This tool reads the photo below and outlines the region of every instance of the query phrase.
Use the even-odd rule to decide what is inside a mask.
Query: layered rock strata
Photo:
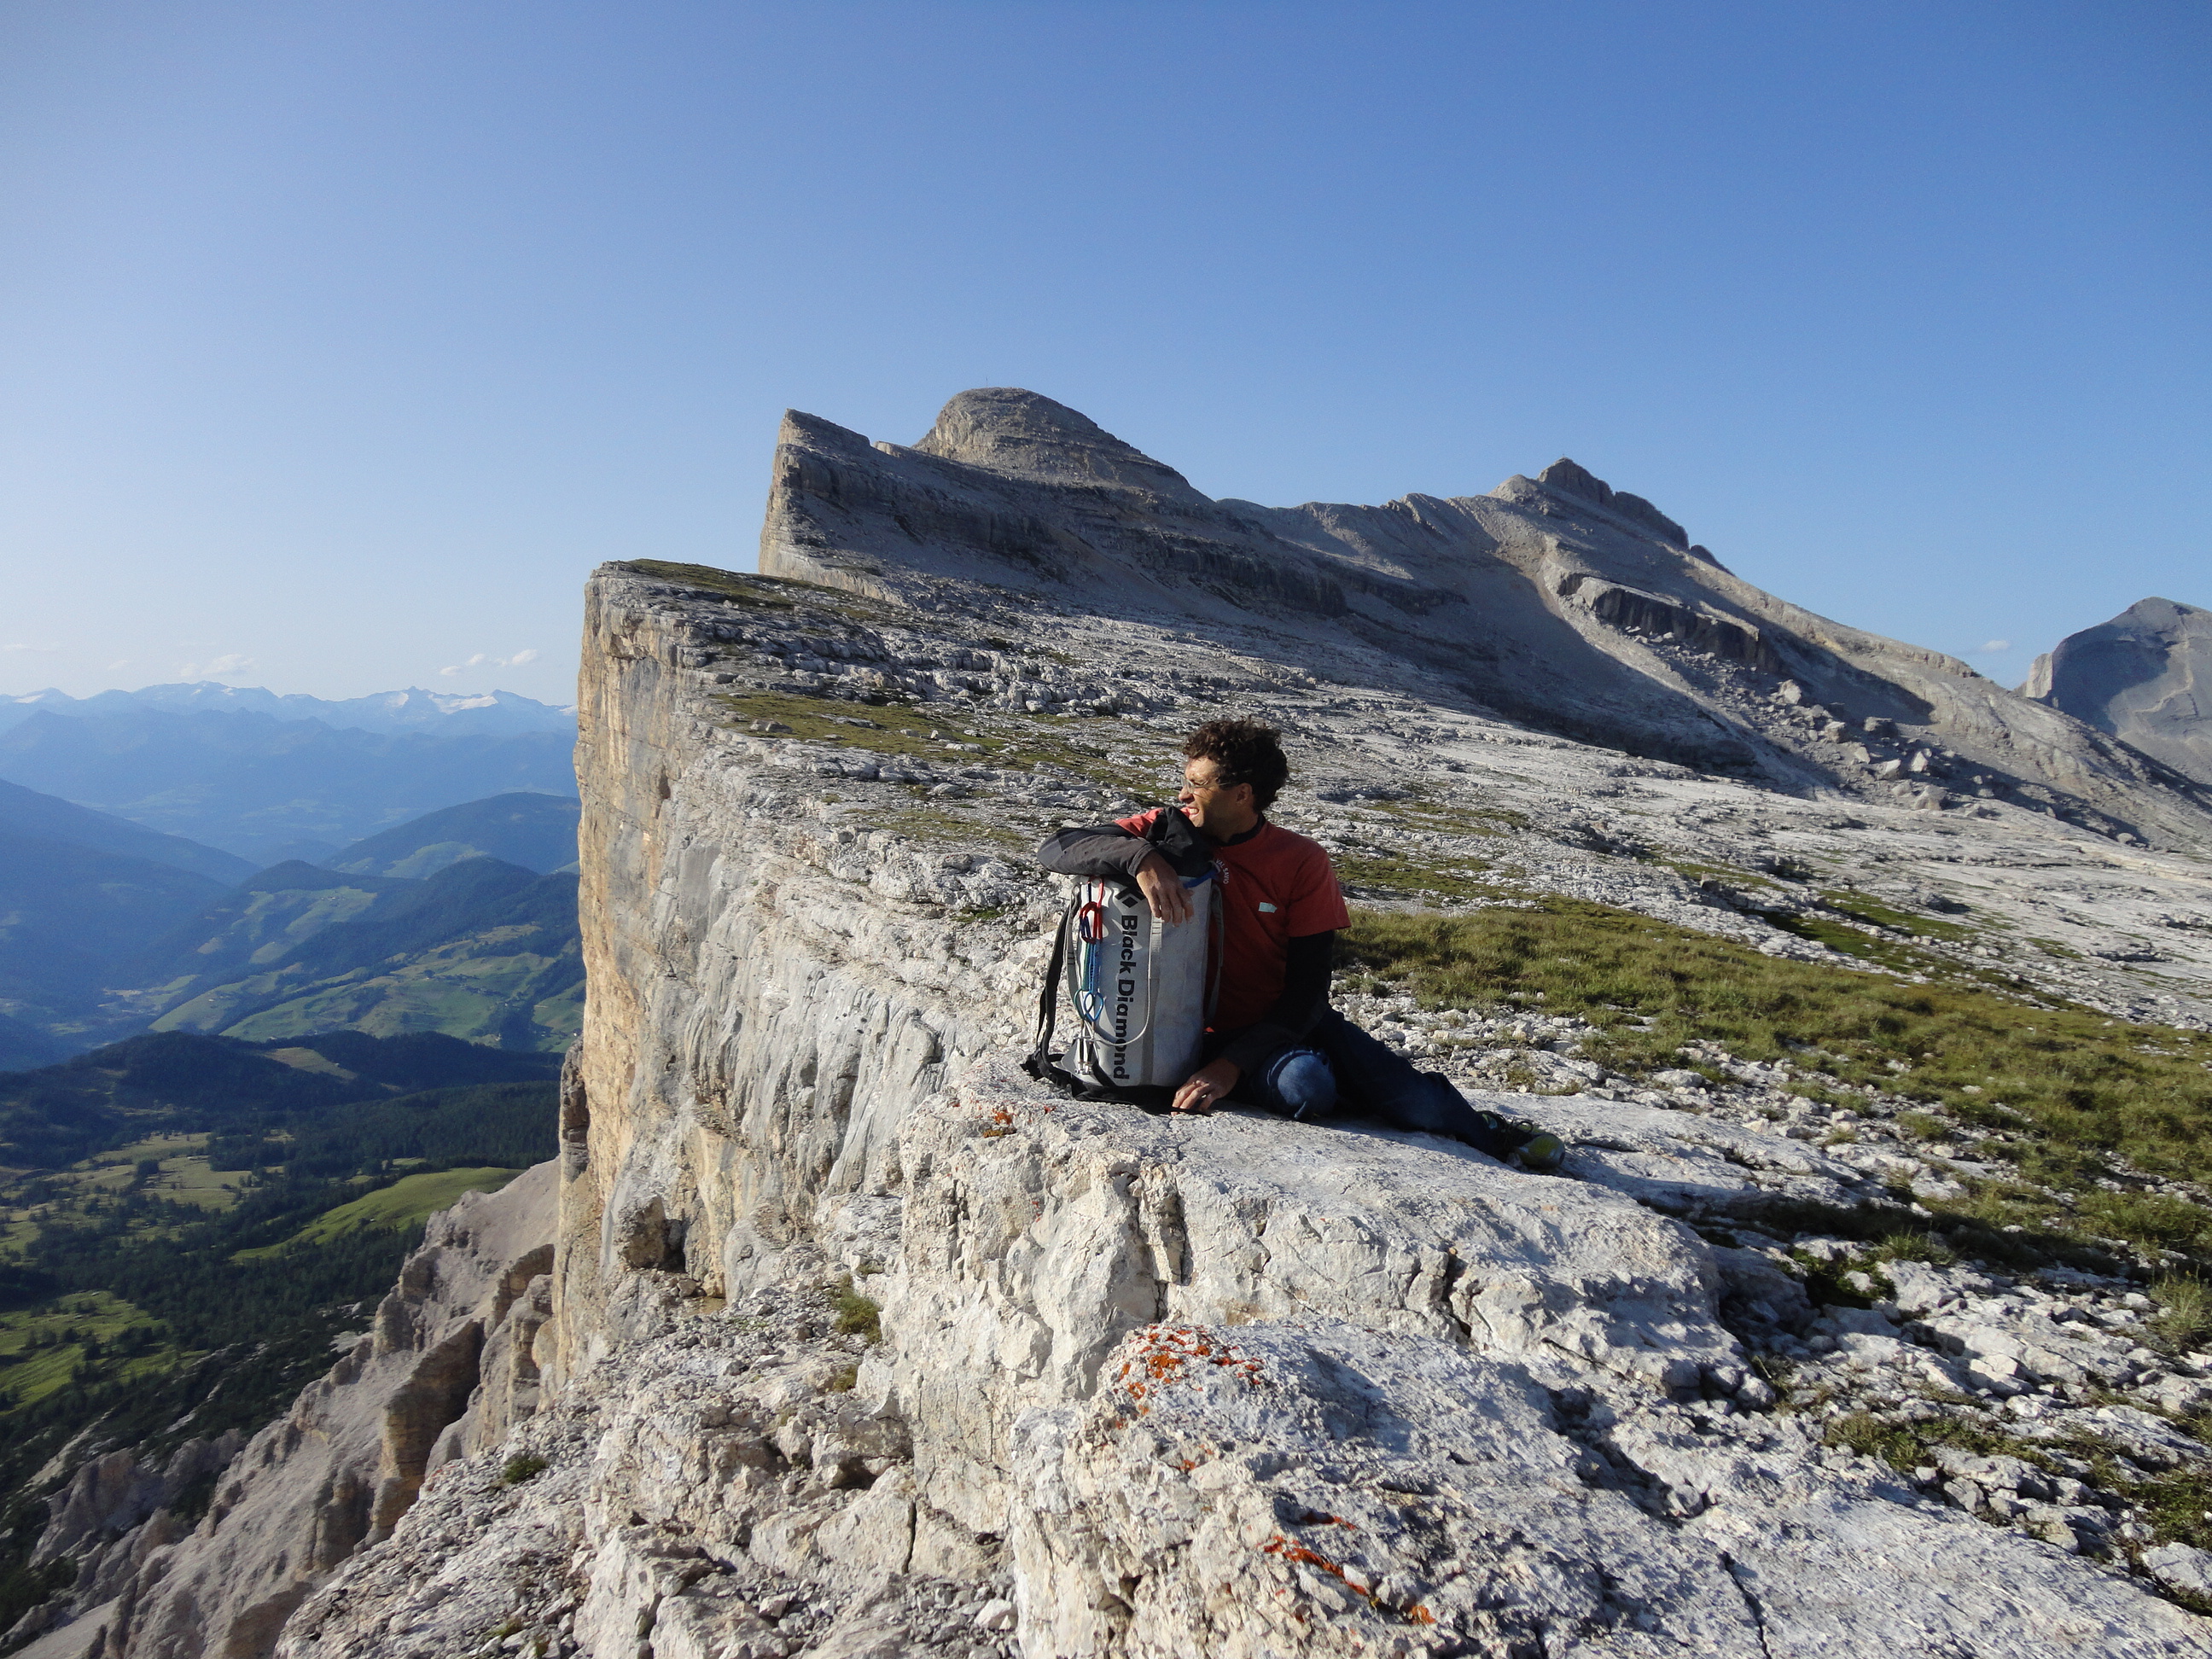
[[[914,447],[878,441],[794,410],[780,434],[760,554],[761,570],[919,605],[965,604],[960,588],[977,581],[1091,613],[1209,627],[1262,621],[1279,640],[1377,647],[1424,696],[1599,744],[1782,786],[1933,799],[2002,795],[2156,842],[2202,837],[2211,793],[2087,726],[1998,688],[1956,659],[1816,617],[1735,576],[1655,507],[1565,460],[1476,496],[1410,495],[1379,507],[1318,503],[1281,508],[1205,498],[1176,473],[1053,400],[1015,388],[963,392]]]

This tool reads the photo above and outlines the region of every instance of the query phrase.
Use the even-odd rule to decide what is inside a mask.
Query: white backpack
[[[1194,909],[1190,918],[1176,925],[1158,921],[1136,884],[1121,878],[1078,878],[1058,932],[1040,1003],[1037,1034],[1024,1069],[1072,1094],[1163,1106],[1198,1066],[1218,979],[1223,913],[1212,863],[1186,857],[1172,860],[1188,872],[1181,878]],[[1075,1028],[1063,1052],[1052,1053],[1060,987],[1064,981]]]

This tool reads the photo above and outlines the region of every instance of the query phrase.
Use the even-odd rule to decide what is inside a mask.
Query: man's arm
[[[1102,825],[1065,828],[1045,841],[1037,851],[1038,860],[1048,871],[1078,878],[1121,878],[1135,880],[1139,866],[1154,852],[1149,843],[1113,823]]]
[[[1151,843],[1112,823],[1105,825],[1066,828],[1046,840],[1036,857],[1048,871],[1083,878],[1115,878],[1133,881],[1144,894],[1156,919],[1174,924],[1189,920],[1194,908],[1180,878]]]
[[[1284,990],[1258,1021],[1232,1036],[1218,1057],[1236,1065],[1241,1076],[1261,1066],[1304,1037],[1328,1006],[1334,932],[1329,931],[1287,940]]]

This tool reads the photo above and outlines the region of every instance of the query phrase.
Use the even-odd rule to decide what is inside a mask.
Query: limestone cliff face
[[[595,580],[586,602],[587,660],[580,686],[581,913],[592,999],[564,1099],[562,1222],[556,1273],[557,1379],[587,1365],[633,1329],[627,1297],[640,1270],[683,1275],[704,1296],[727,1297],[773,1276],[778,1250],[812,1238],[839,1201],[880,1186],[896,1122],[945,1080],[948,1063],[1008,1040],[1038,951],[1010,921],[963,916],[1039,896],[1006,866],[825,820],[812,799],[816,779],[740,733],[699,671],[742,610],[715,597],[613,572]]]
[[[1428,1138],[1233,1115],[1170,1121],[1044,1096],[1014,1070],[1054,899],[1000,848],[1029,838],[1037,807],[1083,804],[963,755],[957,739],[881,697],[957,679],[1018,604],[988,620],[785,582],[617,566],[592,580],[581,709],[586,945],[594,994],[565,1110],[552,1374],[568,1406],[524,1432],[582,1472],[506,1515],[489,1489],[454,1486],[434,1526],[484,1553],[580,1504],[585,1528],[561,1533],[591,1566],[559,1603],[558,1638],[608,1659],[650,1630],[656,1656],[762,1641],[775,1574],[824,1611],[811,1651],[887,1653],[923,1638],[928,1585],[1002,1589],[1012,1636],[1028,1655],[1438,1651],[1991,1653],[2212,1651],[2202,1626],[2121,1577],[1925,1504],[1774,1416],[1741,1331],[1791,1318],[1792,1283],[1753,1252],[1717,1249],[1678,1222],[1685,1130],[1589,1126],[1622,1160],[1549,1181]],[[399,1539],[343,1574],[287,1636],[287,1655],[395,1651],[376,1632],[416,1615]],[[787,1299],[841,1272],[880,1309],[881,1341],[854,1353],[836,1428],[786,1418],[805,1367],[833,1364],[836,1340]],[[1699,1164],[1714,1188],[1834,1199],[1861,1176],[1809,1151],[1776,1155],[1745,1144]],[[1074,659],[1138,664],[1172,642],[1133,624]]]

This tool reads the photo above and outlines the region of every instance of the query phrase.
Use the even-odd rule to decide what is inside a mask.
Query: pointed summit
[[[960,392],[945,405],[932,429],[914,447],[920,452],[1018,476],[1058,483],[1088,483],[1133,488],[1189,505],[1207,501],[1177,472],[1108,433],[1083,414],[1039,394],[1018,388],[979,388]]]
[[[1648,500],[1627,492],[1615,490],[1571,459],[1562,458],[1540,472],[1536,481],[1556,492],[1591,503],[1654,533],[1674,547],[1687,549],[1689,544],[1683,527],[1660,511]]]

